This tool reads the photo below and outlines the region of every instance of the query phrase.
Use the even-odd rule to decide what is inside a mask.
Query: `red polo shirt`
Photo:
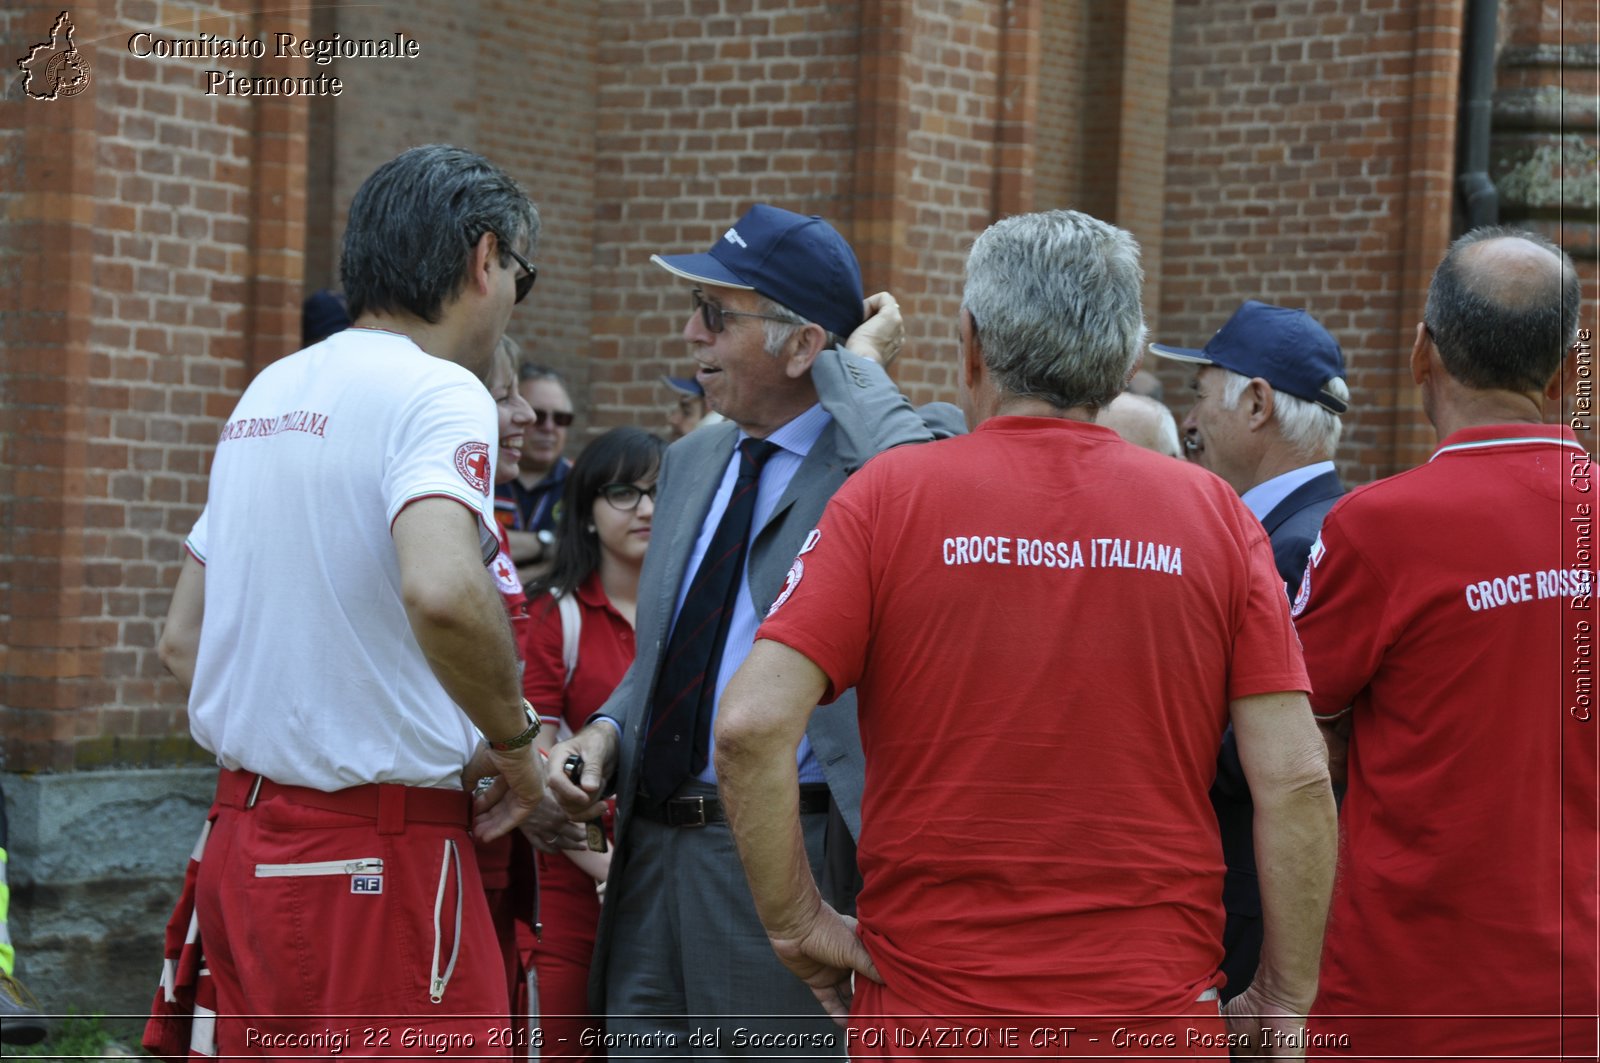
[[[1350,492],[1326,518],[1294,608],[1319,715],[1352,714],[1348,790],[1341,810],[1340,869],[1324,952],[1315,1031],[1348,1035],[1349,1043],[1324,1045],[1358,1055],[1452,1054],[1522,1056],[1574,1050],[1558,1019],[1470,1018],[1588,1014],[1586,1050],[1593,1055],[1597,976],[1597,751],[1593,643],[1600,633],[1592,592],[1597,496],[1589,456],[1564,427],[1499,424],[1450,435],[1426,465]],[[1362,1022],[1347,1015],[1412,1016]]]

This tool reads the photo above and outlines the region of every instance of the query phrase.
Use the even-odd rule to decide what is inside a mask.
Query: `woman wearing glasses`
[[[557,519],[554,564],[549,574],[532,586],[532,617],[524,643],[524,693],[546,723],[538,741],[547,752],[559,737],[579,728],[606,701],[635,656],[634,619],[641,564],[650,539],[656,481],[666,441],[636,428],[616,428],[596,438],[581,453],[567,478]],[[544,1058],[592,1058],[596,1053],[583,1046],[582,1030],[603,1025],[599,1017],[586,1021],[588,969],[600,910],[599,892],[609,866],[609,853],[572,849],[538,854],[541,937],[533,957],[537,974]],[[564,597],[577,603],[576,655],[569,675],[567,666],[570,619],[564,623],[559,600]]]

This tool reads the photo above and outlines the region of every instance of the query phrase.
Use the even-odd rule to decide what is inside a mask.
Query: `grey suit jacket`
[[[943,402],[914,410],[877,363],[832,348],[819,355],[811,372],[821,403],[833,417],[750,544],[747,564],[752,605],[763,617],[778,594],[805,536],[816,526],[829,499],[849,475],[877,453],[894,446],[944,437],[966,431],[960,410]],[[679,592],[696,540],[739,436],[736,425],[726,423],[697,430],[669,447],[660,472],[651,543],[643,564],[636,614],[636,659],[600,712],[621,723],[622,737],[615,781],[617,801],[616,835],[622,841],[631,818],[643,752],[642,739]],[[852,690],[813,715],[806,731],[835,801],[852,834],[859,834],[863,759]],[[605,969],[611,952],[609,906],[603,906],[591,976],[591,998],[603,1008]],[[626,884],[628,850],[624,840],[614,855],[608,877],[608,893]]]

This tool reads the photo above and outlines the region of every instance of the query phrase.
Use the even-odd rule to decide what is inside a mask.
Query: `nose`
[[[511,422],[514,427],[525,429],[534,422],[534,414],[531,406],[520,394],[516,394],[511,404],[512,408]]]
[[[1184,418],[1181,427],[1185,433],[1191,433],[1197,430],[1198,426],[1195,416],[1195,410],[1192,406]]]
[[[646,518],[653,516],[654,504],[654,500],[650,494],[641,494],[636,508],[636,512]]]
[[[691,311],[682,333],[684,339],[691,344],[707,345],[713,342],[713,334],[705,327],[702,312],[696,308]]]

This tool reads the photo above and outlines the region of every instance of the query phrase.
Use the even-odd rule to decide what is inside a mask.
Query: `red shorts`
[[[264,782],[252,800],[253,775],[224,771],[220,779],[213,826],[196,880],[196,912],[217,1001],[216,1048],[220,1056],[381,1056],[500,1057],[509,1008],[505,975],[467,827],[468,799],[457,792],[374,785],[330,794]]]

